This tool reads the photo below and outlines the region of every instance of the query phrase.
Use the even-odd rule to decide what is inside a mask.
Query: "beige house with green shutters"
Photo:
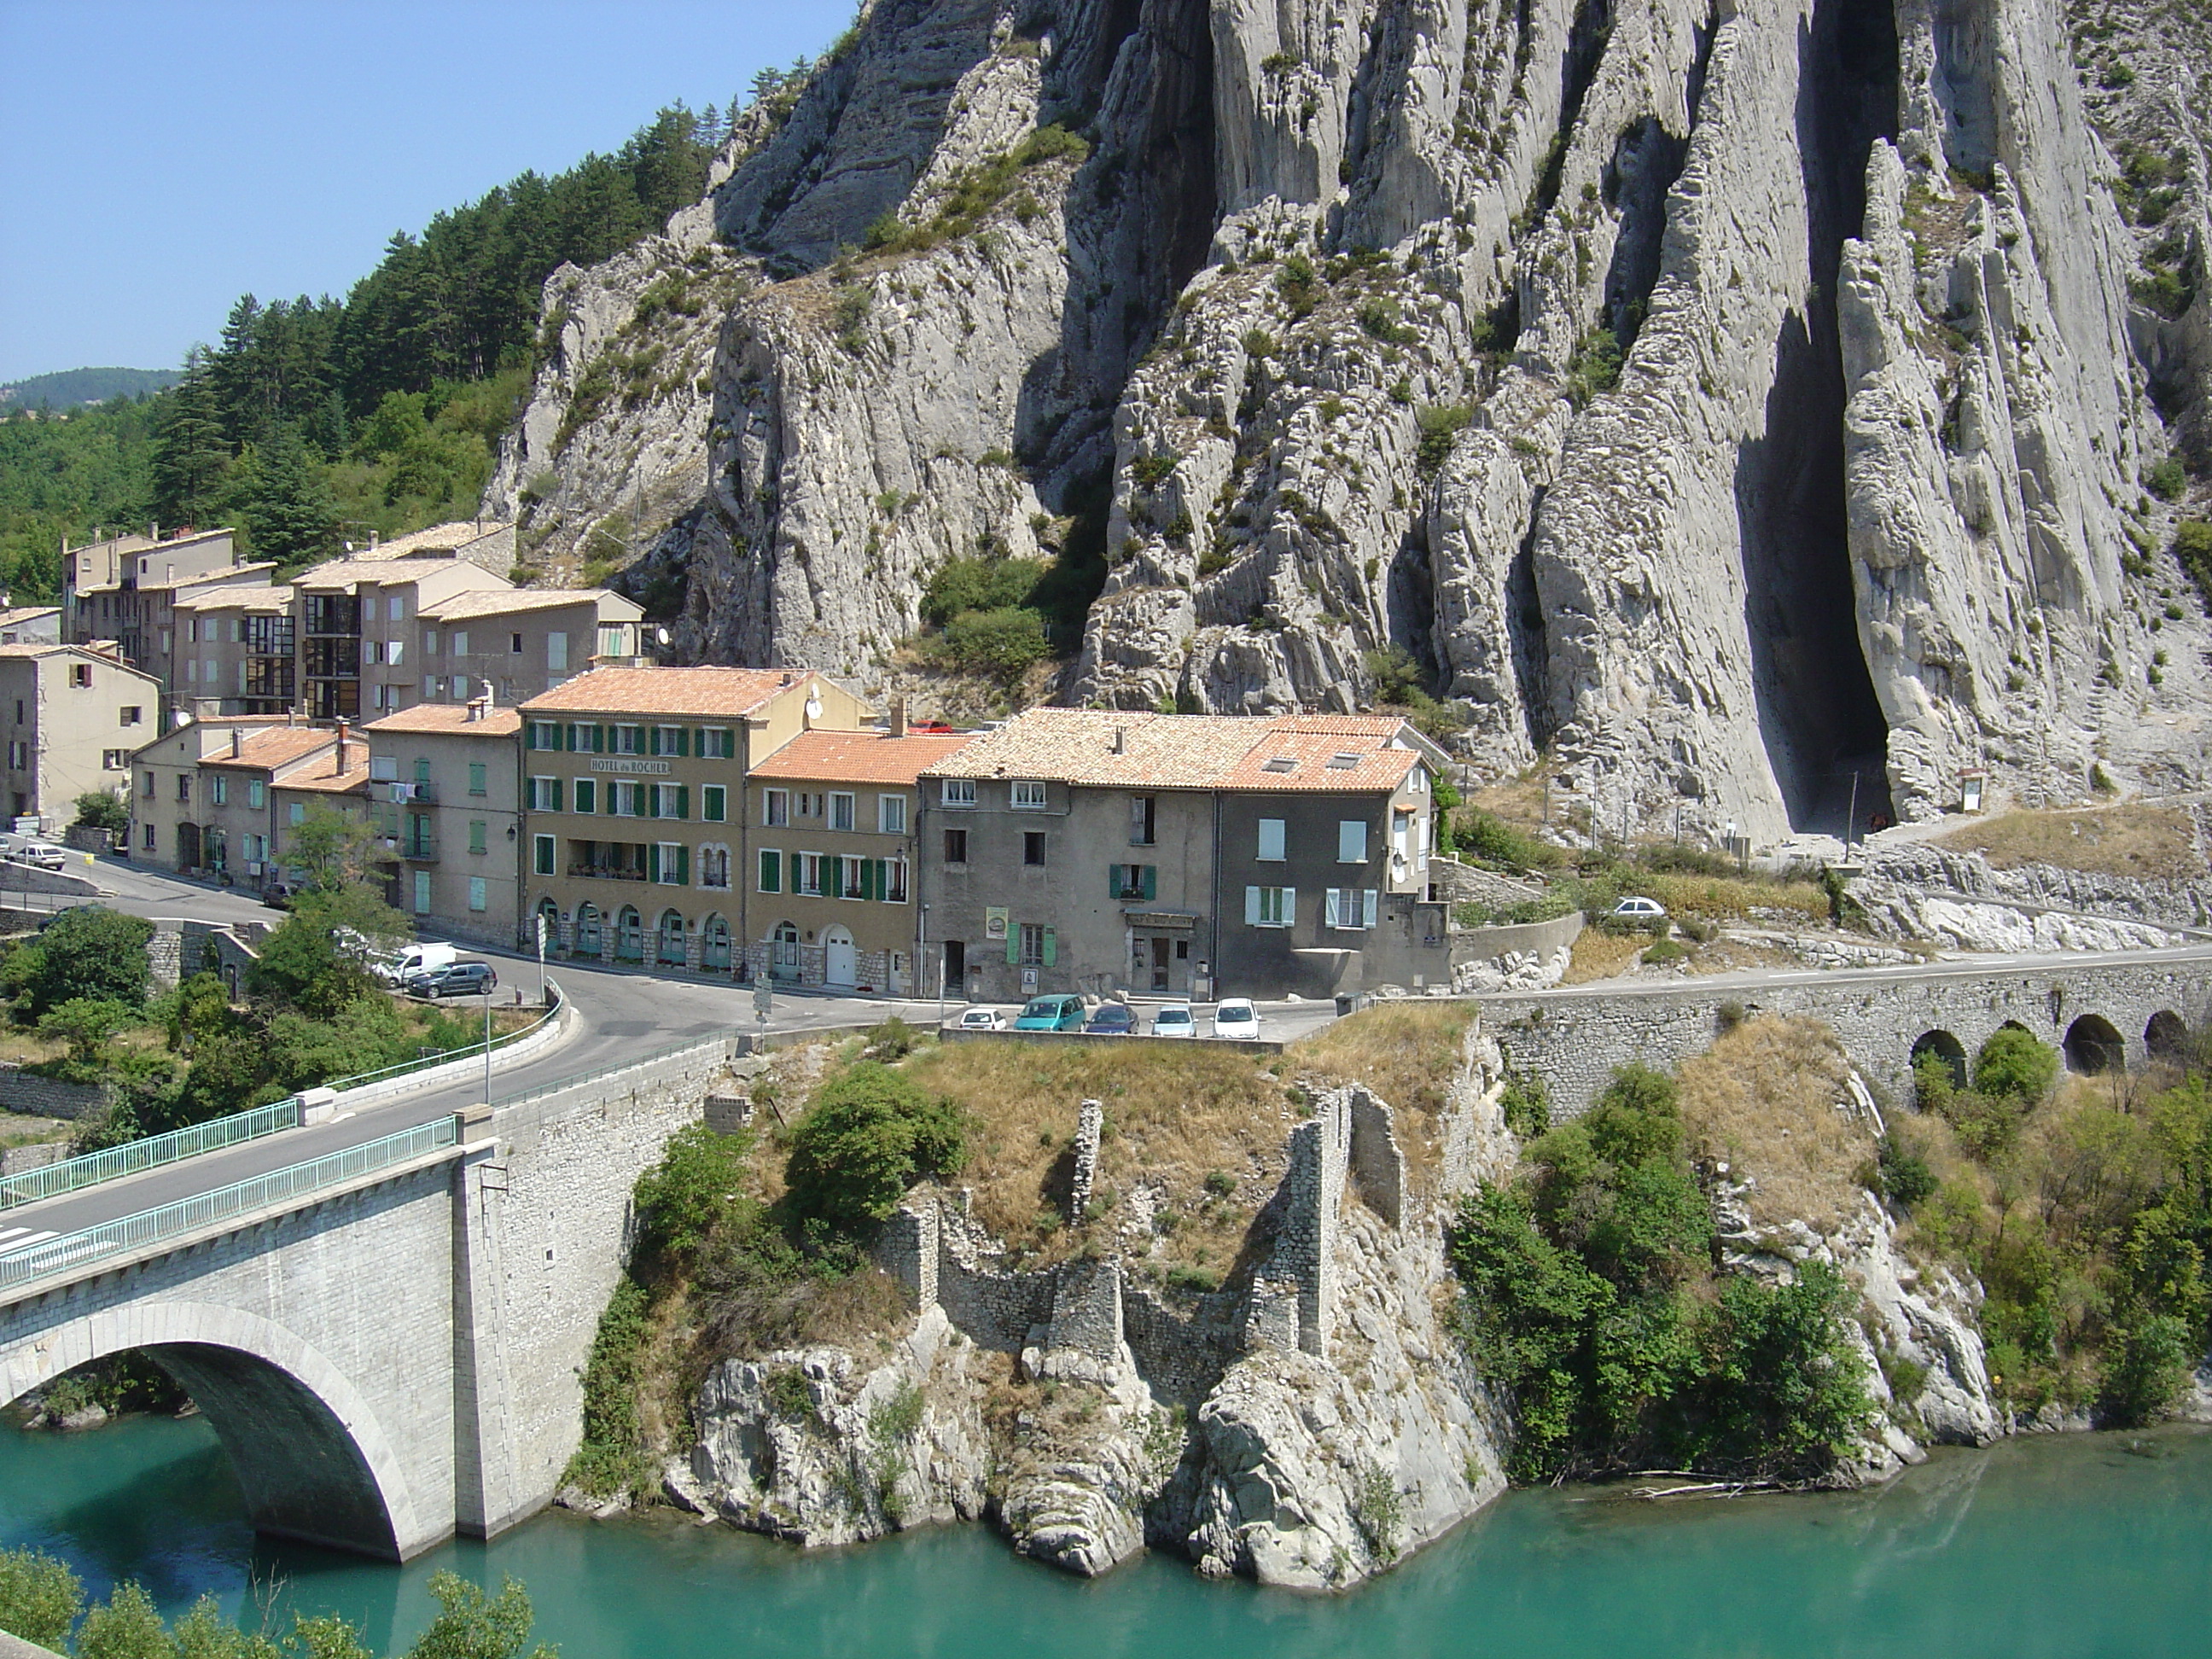
[[[739,975],[745,965],[747,847],[744,805],[749,770],[808,730],[858,731],[872,713],[851,691],[819,675],[800,671],[603,666],[520,706],[524,934],[543,918],[550,953]]]

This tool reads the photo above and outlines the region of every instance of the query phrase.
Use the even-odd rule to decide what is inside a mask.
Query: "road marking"
[[[23,1232],[22,1229],[14,1229],[8,1234],[0,1236],[0,1259],[10,1256],[58,1236],[53,1231],[48,1231],[32,1233],[26,1237],[14,1237]]]

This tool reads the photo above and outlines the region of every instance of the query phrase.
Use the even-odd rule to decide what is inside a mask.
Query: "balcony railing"
[[[418,862],[434,862],[440,859],[436,837],[429,836],[408,836],[398,838],[397,848],[398,854],[403,860]]]
[[[570,864],[567,873],[573,878],[643,882],[649,879],[649,872],[642,869],[605,866],[584,864]]]

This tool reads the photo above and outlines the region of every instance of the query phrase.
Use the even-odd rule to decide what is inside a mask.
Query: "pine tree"
[[[232,459],[209,360],[203,349],[196,347],[187,359],[185,379],[167,395],[157,426],[152,464],[155,512],[162,522],[179,526],[204,526],[216,521],[222,487]]]
[[[282,428],[252,455],[243,471],[240,496],[240,513],[254,558],[276,561],[285,572],[335,552],[338,524],[320,465],[295,430]]]

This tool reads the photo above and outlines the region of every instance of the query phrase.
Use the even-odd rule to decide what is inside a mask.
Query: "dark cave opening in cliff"
[[[1860,640],[1847,535],[1844,440],[1845,390],[1834,299],[1844,240],[1863,226],[1865,167],[1875,139],[1895,137],[1899,50],[1888,0],[1821,0],[1800,38],[1796,131],[1808,207],[1808,288],[1802,312],[1790,313],[1776,341],[1765,436],[1741,445],[1735,483],[1746,586],[1746,617],[1761,737],[1793,830],[1835,834],[1893,813],[1885,767],[1888,733]]]

